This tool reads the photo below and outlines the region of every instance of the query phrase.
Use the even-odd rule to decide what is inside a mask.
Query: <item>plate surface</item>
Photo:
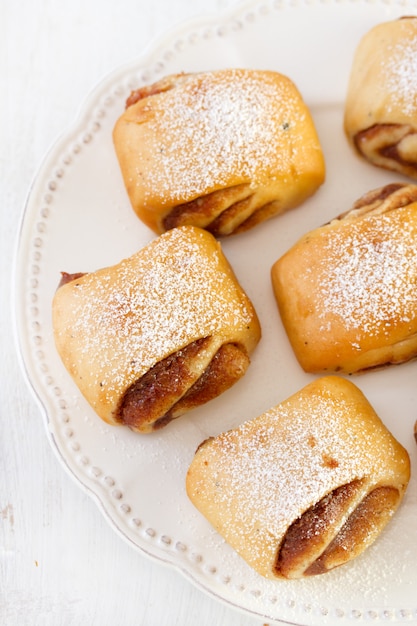
[[[352,620],[409,622],[417,617],[417,488],[415,476],[417,449],[412,435],[415,418],[417,362],[354,378],[392,432],[411,453],[413,476],[403,506],[378,541],[362,557],[324,576],[297,582],[266,581],[255,574],[219,537],[186,498],[183,479],[196,448],[202,440],[256,416],[304,386],[312,377],[300,371],[282,328],[273,297],[269,274],[272,263],[301,235],[346,210],[363,192],[400,178],[361,162],[350,150],[342,131],[343,103],[353,52],[361,36],[376,23],[417,11],[417,7],[405,3],[334,0],[284,3],[263,1],[249,3],[220,17],[196,20],[172,31],[146,51],[138,61],[119,69],[98,85],[85,103],[74,126],[51,148],[31,189],[22,222],[15,266],[16,290],[16,324],[23,367],[31,387],[41,405],[50,442],[65,467],[96,500],[115,530],[136,549],[175,567],[206,592],[245,611],[266,619],[305,625],[344,623]],[[224,251],[258,311],[264,334],[246,377],[223,396],[169,425],[163,432],[141,436],[126,429],[107,426],[94,414],[70,379],[54,348],[51,325],[51,301],[61,272],[92,271],[134,253],[154,236],[135,216],[127,200],[112,145],[111,131],[130,90],[172,72],[205,70],[234,66],[277,70],[293,78],[313,113],[327,163],[327,181],[314,197],[295,210],[263,224],[248,233],[223,241]]]

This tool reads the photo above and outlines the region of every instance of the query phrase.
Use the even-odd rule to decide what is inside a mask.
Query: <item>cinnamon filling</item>
[[[413,186],[414,194],[414,198],[409,190],[409,185],[400,183],[391,183],[379,188],[372,190],[365,194],[353,204],[353,209],[358,209],[362,207],[372,207],[376,203],[380,204],[381,203],[388,198],[392,198],[392,196],[398,197],[397,192],[407,190],[408,192],[406,196],[395,202],[395,207],[404,206],[409,204],[417,199],[417,188]]]
[[[417,153],[413,160],[404,158],[401,154],[400,147],[401,143],[405,138],[415,134],[411,126],[403,126],[399,124],[376,124],[360,132],[355,136],[354,140],[357,150],[366,157],[370,158],[368,153],[372,151],[388,161],[395,162],[402,166],[417,170]]]
[[[233,344],[224,344],[217,352],[204,372],[186,393],[172,408],[168,414],[173,418],[177,417],[185,412],[210,401],[228,389],[244,375],[250,363],[247,353],[243,348]]]
[[[194,381],[188,365],[189,362],[197,358],[199,353],[203,351],[210,338],[201,338],[159,362],[129,388],[124,395],[118,414],[118,419],[126,425],[134,428],[164,417],[175,401],[184,394]]]
[[[80,278],[86,274],[82,272],[74,273],[61,272],[61,277],[60,281],[58,285],[58,288],[64,285]]]
[[[291,573],[294,567],[298,568],[303,561],[308,559],[309,553],[315,551],[323,542],[323,537],[329,529],[342,514],[361,486],[361,481],[357,480],[337,488],[304,513],[301,517],[294,521],[289,528],[281,545],[276,565],[277,572],[284,576],[291,577]]]
[[[154,430],[161,428],[187,411],[202,404],[219,395],[235,383],[245,372],[249,364],[249,357],[244,349],[233,344],[225,344],[218,350],[202,373],[193,365],[207,348],[212,338],[208,337],[197,340],[158,363],[128,389],[123,398],[118,413],[118,420],[133,429]]]
[[[345,514],[350,504],[362,487],[362,481],[356,480],[333,491],[308,510],[290,526],[282,543],[277,558],[275,567],[277,574],[291,578],[293,573],[301,568],[303,576],[310,576],[324,573],[350,560],[370,544],[390,518],[398,502],[399,494],[397,489],[390,487],[378,487],[366,496],[347,519],[343,526],[331,541],[332,529]],[[311,562],[311,555],[316,555],[319,550],[320,556]]]
[[[187,80],[187,75],[183,73],[180,73],[175,75],[169,76],[160,80],[155,83],[138,88],[132,91],[126,101],[125,106],[126,109],[143,99],[168,91],[174,88],[179,83]]]
[[[226,214],[229,215],[226,226],[228,226],[228,221],[238,205],[241,211],[240,203],[249,201],[252,197],[253,193],[248,184],[235,185],[236,186],[218,190],[181,205],[176,206],[167,214],[163,220],[163,226],[165,230],[169,230],[173,228],[192,223],[205,229],[215,235],[219,235],[224,234],[224,222]]]
[[[163,227],[166,231],[182,225],[191,224],[199,226],[210,232],[215,236],[225,236],[243,232],[251,228],[260,222],[269,218],[285,210],[285,205],[278,199],[267,201],[247,184],[243,184],[213,192],[189,202],[175,207],[163,218]]]
[[[377,535],[390,519],[397,505],[399,498],[398,490],[392,487],[378,487],[366,496],[347,520],[343,527],[321,556],[305,571],[305,575],[314,575],[324,573],[344,563],[352,557],[362,551]]]

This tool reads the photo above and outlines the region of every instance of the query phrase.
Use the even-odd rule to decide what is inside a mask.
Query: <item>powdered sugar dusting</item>
[[[236,180],[236,184],[243,182],[257,184],[275,176],[285,175],[294,159],[294,150],[311,150],[311,146],[299,141],[306,118],[305,108],[289,80],[283,77],[282,82],[277,82],[275,73],[241,70],[229,71],[193,75],[179,88],[174,88],[164,94],[163,106],[154,99],[149,98],[149,116],[146,121],[147,140],[155,143],[152,149],[158,151],[158,168],[146,173],[140,172],[141,185],[146,186],[145,198],[159,194],[162,203],[167,198],[180,201],[185,197],[195,197],[230,183],[231,177]]]
[[[374,333],[389,335],[393,325],[415,323],[417,316],[417,263],[416,246],[409,243],[417,238],[416,224],[405,217],[407,209],[398,209],[387,214],[365,218],[367,223],[365,228],[362,220],[357,223],[350,223],[346,229],[328,231],[325,244],[322,267],[313,266],[307,269],[318,288],[317,298],[319,302],[318,315],[324,320],[338,316],[343,322],[344,327],[348,329],[356,329],[360,335],[368,335]],[[313,274],[319,269],[319,281]]]
[[[384,55],[384,59],[381,63],[381,88],[389,94],[392,105],[388,105],[388,108],[392,107],[396,108],[400,106],[403,113],[410,115],[415,115],[417,111],[417,19],[398,20],[396,25],[404,34],[402,38],[386,45],[386,52]],[[415,35],[411,37],[409,35],[410,29],[414,29]]]
[[[130,379],[135,380],[162,358],[202,337],[237,333],[253,321],[253,311],[248,300],[225,267],[224,260],[219,245],[205,249],[209,235],[191,227],[170,231],[129,259],[122,261],[119,265],[84,276],[72,293],[71,308],[74,322],[70,334],[89,360],[95,355],[96,383],[110,392]]]
[[[379,481],[382,474],[388,482],[390,473],[398,471],[402,461],[395,461],[396,450],[390,435],[378,421],[366,413],[358,413],[356,404],[340,394],[325,389],[312,394],[299,392],[299,402],[284,402],[261,416],[215,438],[201,452],[204,459],[204,468],[201,472],[202,479],[193,485],[198,501],[205,500],[204,507],[214,511],[214,520],[221,510],[222,533],[237,550],[242,549],[253,562],[268,560],[269,568],[273,565],[279,539],[283,536],[290,523],[337,487],[358,480]]]

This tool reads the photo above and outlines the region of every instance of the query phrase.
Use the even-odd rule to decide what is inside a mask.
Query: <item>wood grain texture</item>
[[[137,626],[255,626],[261,622],[224,605],[195,588],[177,572],[145,557],[133,550],[112,529],[93,500],[79,488],[57,460],[47,440],[40,408],[28,390],[19,366],[12,329],[11,297],[13,292],[11,269],[20,220],[30,184],[51,144],[71,125],[83,100],[95,84],[110,71],[138,56],[152,39],[185,18],[238,5],[238,0],[121,0],[117,2],[73,0],[66,3],[50,0],[16,2],[5,0],[1,4],[0,37],[1,112],[0,121],[0,255],[0,326],[1,332],[0,445],[0,623],[4,626],[112,626],[117,624]]]

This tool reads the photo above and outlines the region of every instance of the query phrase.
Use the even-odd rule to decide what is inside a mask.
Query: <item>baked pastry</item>
[[[53,326],[56,345],[64,364],[85,397],[100,417],[111,425],[124,424],[139,432],[148,432],[163,427],[171,420],[219,395],[243,376],[249,365],[250,357],[260,338],[260,327],[256,313],[249,299],[239,284],[217,241],[210,233],[196,227],[186,226],[168,232],[150,243],[137,253],[114,266],[80,276],[59,287],[53,301]]]
[[[136,90],[128,99],[126,110],[116,122],[113,133],[115,150],[132,207],[143,222],[158,234],[179,225],[190,224],[204,228],[219,236],[243,231],[274,215],[295,207],[316,191],[324,179],[324,158],[311,115],[294,84],[286,77],[276,72],[236,69],[227,69],[210,72],[170,75],[156,83]]]
[[[335,376],[329,376],[314,381],[274,408],[234,429],[207,440],[199,447],[190,465],[186,479],[187,493],[192,502],[214,527],[251,567],[266,578],[299,578],[324,573],[357,557],[375,540],[399,506],[409,481],[410,465],[408,454],[383,424],[360,390],[351,382]]]
[[[272,266],[272,284],[283,324],[297,359],[307,373],[336,372],[353,373],[390,364],[405,362],[417,357],[417,185],[394,183],[367,193],[354,204],[352,210],[327,224],[306,234]]]
[[[395,171],[412,178],[417,179],[417,17],[406,17],[379,24],[366,33],[357,47],[352,64],[345,105],[344,126],[348,139],[360,155],[376,166]]]

